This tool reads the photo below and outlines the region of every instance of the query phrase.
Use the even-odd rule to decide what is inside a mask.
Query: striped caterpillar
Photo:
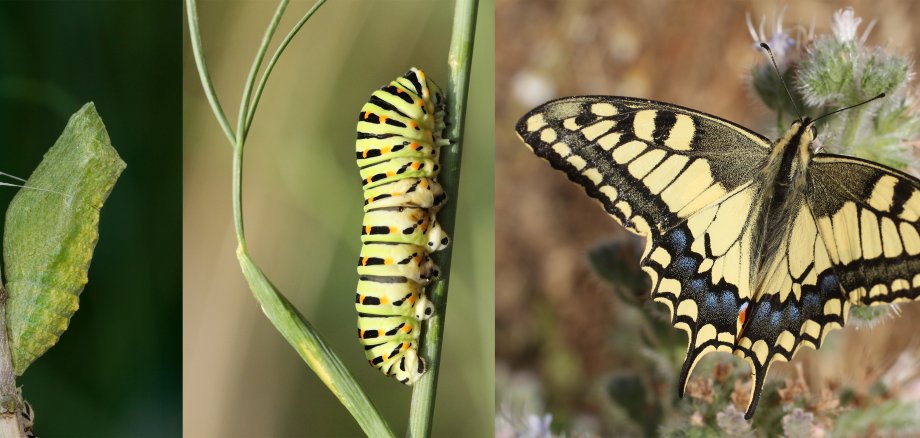
[[[356,156],[363,184],[365,213],[362,229],[362,246],[357,269],[359,276],[355,305],[358,313],[358,335],[371,366],[407,385],[413,385],[426,370],[425,360],[417,353],[422,321],[433,316],[434,306],[425,293],[425,286],[440,273],[429,254],[446,247],[450,241],[434,216],[448,199],[436,179],[440,146],[450,144],[443,136],[445,112],[444,97],[435,83],[427,79],[423,71],[413,68],[403,75],[375,92],[361,110],[357,127]]]

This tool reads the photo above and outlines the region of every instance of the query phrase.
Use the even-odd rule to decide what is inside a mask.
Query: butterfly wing
[[[758,207],[754,204],[761,187],[754,179],[771,149],[768,140],[737,125],[705,114],[670,104],[622,97],[580,96],[552,101],[533,110],[518,122],[517,132],[536,154],[583,186],[588,194],[599,201],[613,218],[633,232],[648,237],[642,265],[652,280],[652,297],[670,308],[673,326],[688,332],[688,353],[681,372],[678,392],[682,394],[691,371],[702,356],[711,351],[734,351],[737,328],[737,316],[749,301],[752,264],[753,214],[745,215]]]
[[[920,294],[920,190],[920,181],[909,175],[876,163],[850,157],[821,154],[812,159],[809,201],[815,213],[820,233],[837,273],[840,285],[851,303],[867,305],[916,300]]]
[[[523,141],[555,168],[565,172],[571,180],[583,186],[588,195],[600,201],[608,213],[629,230],[641,235],[667,230],[751,180],[769,152],[770,141],[730,122],[678,106],[652,101],[621,97],[601,96],[575,96],[549,102],[534,109],[518,122],[516,129]]]
[[[748,320],[740,336],[734,353],[746,359],[754,372],[754,386],[746,417],[753,415],[767,371],[772,361],[789,361],[802,345],[819,349],[829,331],[844,326],[850,306],[916,300],[920,292],[920,181],[906,174],[869,161],[827,154],[817,154],[809,165],[806,192],[793,223],[780,246],[781,257],[774,258],[752,303]]]
[[[819,348],[829,330],[843,326],[850,305],[840,288],[835,270],[819,232],[819,228],[811,209],[804,197],[799,204],[790,226],[780,238],[777,255],[766,268],[759,286],[756,286],[746,320],[736,342],[733,353],[747,361],[752,370],[753,386],[745,418],[750,419],[755,411],[769,367],[775,361],[789,361],[800,347],[804,345]]]
[[[679,376],[678,393],[682,396],[692,369],[705,354],[715,351],[733,352],[738,326],[738,316],[750,303],[753,266],[752,256],[756,232],[754,215],[738,214],[757,210],[758,194],[761,189],[760,184],[752,182],[741,187],[721,201],[706,207],[664,233],[649,239],[651,247],[641,266],[652,279],[652,295],[655,301],[665,304],[671,310],[672,324],[688,333],[688,351]]]

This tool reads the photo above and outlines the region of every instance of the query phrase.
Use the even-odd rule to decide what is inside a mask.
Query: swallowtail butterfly
[[[753,417],[769,367],[775,361],[789,361],[801,346],[820,347],[828,332],[845,324],[850,307],[916,300],[920,291],[920,180],[872,161],[814,151],[814,121],[807,118],[797,121],[775,142],[727,120],[675,105],[630,97],[576,96],[548,102],[531,111],[516,124],[517,133],[530,148],[598,200],[612,217],[630,231],[647,238],[641,265],[651,279],[653,299],[669,307],[673,326],[688,332],[688,350],[679,378],[678,393],[682,395],[693,368],[705,354],[715,351],[730,352],[745,359],[753,370],[753,389],[745,417]]]
[[[413,68],[403,76],[375,92],[361,110],[357,127],[356,156],[364,188],[365,214],[362,229],[362,247],[357,269],[359,276],[355,306],[358,313],[358,335],[371,365],[407,385],[413,385],[427,368],[417,349],[422,321],[432,317],[435,308],[425,294],[425,287],[431,279],[438,276],[438,268],[430,259],[429,254],[448,245],[448,238],[434,216],[447,200],[444,190],[437,181],[439,148],[449,142],[443,138],[445,111],[444,98],[439,88],[420,70]]]

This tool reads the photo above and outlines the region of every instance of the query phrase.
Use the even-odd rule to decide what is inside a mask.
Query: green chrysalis
[[[20,376],[32,362],[55,344],[60,336],[67,328],[71,317],[78,308],[78,297],[88,280],[87,273],[98,236],[99,211],[126,165],[111,145],[109,137],[93,103],[88,103],[71,117],[62,134],[27,181],[26,187],[17,193],[7,211],[3,243],[4,262],[8,292],[7,317],[14,369]]]

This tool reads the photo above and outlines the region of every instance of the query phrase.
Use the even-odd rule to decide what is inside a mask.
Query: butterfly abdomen
[[[417,350],[422,321],[434,315],[434,306],[425,294],[426,285],[440,274],[429,253],[442,249],[450,242],[436,219],[436,213],[447,200],[444,190],[436,180],[439,170],[439,148],[448,142],[443,138],[444,122],[444,104],[440,89],[421,72],[415,68],[374,93],[358,115],[356,157],[364,190],[364,218],[361,231],[362,247],[357,269],[359,276],[355,304],[358,315],[358,336],[370,365],[410,386],[426,371],[426,363]]]

